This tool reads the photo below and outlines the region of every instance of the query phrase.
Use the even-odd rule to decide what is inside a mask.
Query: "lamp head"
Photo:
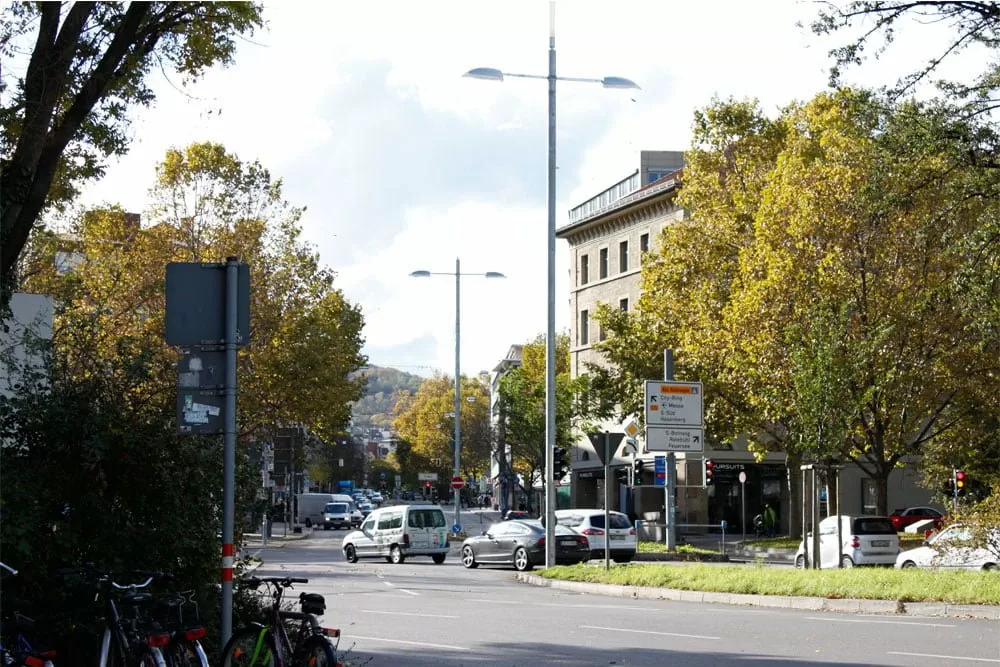
[[[604,88],[621,89],[639,89],[640,87],[634,82],[629,79],[621,77],[606,77],[602,79],[602,84]]]
[[[492,272],[487,272],[485,275],[486,278],[506,278],[506,276],[502,273],[498,272],[494,272],[490,271]]]
[[[410,277],[420,278],[421,277],[430,277],[430,272],[426,270],[418,270],[410,273]]]
[[[483,68],[475,68],[470,70],[463,75],[465,77],[502,82],[504,79],[503,73],[499,70],[494,68]]]

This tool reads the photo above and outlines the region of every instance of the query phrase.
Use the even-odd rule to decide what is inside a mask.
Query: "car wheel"
[[[996,572],[1000,571],[1000,566],[995,563],[988,563],[983,566],[983,571]]]
[[[850,556],[842,556],[841,561],[841,567],[845,569],[854,568],[854,562]]]
[[[462,552],[462,563],[465,568],[474,569],[478,567],[479,565],[475,558],[474,552],[471,546],[464,546]]]
[[[805,569],[805,559],[804,555],[798,555],[795,559],[795,568],[800,569]]]
[[[305,527],[310,528],[312,525],[311,519],[307,518],[304,523]]]
[[[355,547],[351,544],[349,544],[344,547],[344,551],[345,559],[350,563],[356,563],[358,560],[358,558]]]
[[[432,554],[432,559],[435,564],[442,564],[445,562],[446,554]]]
[[[523,547],[519,547],[515,552],[514,557],[514,563],[515,569],[522,572],[531,570],[533,567],[527,552]]]
[[[915,562],[911,561],[906,561],[901,565],[901,569],[906,569],[915,568],[917,567]]]
[[[391,563],[397,565],[401,564],[405,561],[405,557],[402,552],[398,545],[393,545],[390,551],[389,559]]]

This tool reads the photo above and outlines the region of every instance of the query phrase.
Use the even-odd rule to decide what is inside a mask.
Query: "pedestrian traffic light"
[[[555,447],[553,453],[553,460],[554,464],[553,471],[553,479],[556,481],[562,480],[569,471],[569,465],[567,459],[567,449],[560,447]]]
[[[708,486],[714,484],[714,461],[707,459],[704,462],[704,475],[705,485]]]

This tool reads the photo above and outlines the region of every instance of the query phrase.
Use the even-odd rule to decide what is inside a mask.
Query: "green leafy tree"
[[[244,438],[270,438],[278,421],[303,425],[325,442],[333,442],[350,419],[350,406],[363,392],[363,379],[354,374],[366,361],[361,353],[363,318],[359,308],[347,301],[333,283],[333,274],[321,266],[316,251],[301,240],[298,221],[302,211],[282,200],[280,184],[258,163],[245,163],[216,144],[203,143],[168,151],[153,189],[155,205],[145,225],[118,209],[90,212],[77,221],[70,236],[39,231],[26,256],[25,284],[35,291],[53,294],[60,305],[56,317],[55,345],[67,356],[68,372],[77,378],[108,372],[121,383],[120,396],[138,405],[174,395],[176,352],[163,344],[165,265],[171,261],[222,261],[228,256],[236,255],[251,266],[251,341],[240,353],[239,423]],[[141,359],[142,369],[123,368],[117,359]]]
[[[514,471],[529,485],[545,470],[545,362],[546,346],[543,334],[522,346],[522,363],[501,378],[499,391],[502,413],[505,419],[505,440],[511,451]],[[589,382],[586,376],[571,379],[570,370],[569,336],[563,333],[556,338],[556,446],[570,451],[578,433],[586,430],[589,413],[586,400]]]
[[[415,456],[433,466],[427,471],[437,471],[441,477],[450,477],[453,471],[454,383],[450,378],[439,376],[425,380],[414,395],[405,397],[396,406],[396,416],[392,425],[401,438],[409,443]],[[461,395],[462,471],[465,475],[483,472],[488,469],[491,446],[491,431],[489,421],[489,391],[480,380],[463,377]],[[402,468],[403,472],[413,472]]]
[[[149,106],[156,99],[146,80],[154,69],[174,70],[184,83],[199,79],[212,65],[232,63],[238,36],[250,35],[262,25],[261,4],[246,2],[140,2],[118,3],[90,2],[7,3],[0,26],[0,54],[9,62],[17,57],[27,60],[23,76],[2,80],[0,111],[0,279],[5,295],[13,286],[15,264],[40,214],[48,207],[59,206],[71,200],[84,182],[102,176],[107,157],[125,154],[131,141],[128,124],[135,106]]]

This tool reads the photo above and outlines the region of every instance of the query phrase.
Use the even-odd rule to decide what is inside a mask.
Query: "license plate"
[[[890,545],[890,541],[886,540],[873,540],[871,543],[873,547],[887,547]]]
[[[616,535],[612,534],[611,536],[611,540],[614,541],[620,541],[625,540],[625,536],[623,535]]]
[[[565,546],[572,547],[576,545],[576,541],[574,540],[568,539],[566,540],[559,540],[559,544],[563,546]]]

